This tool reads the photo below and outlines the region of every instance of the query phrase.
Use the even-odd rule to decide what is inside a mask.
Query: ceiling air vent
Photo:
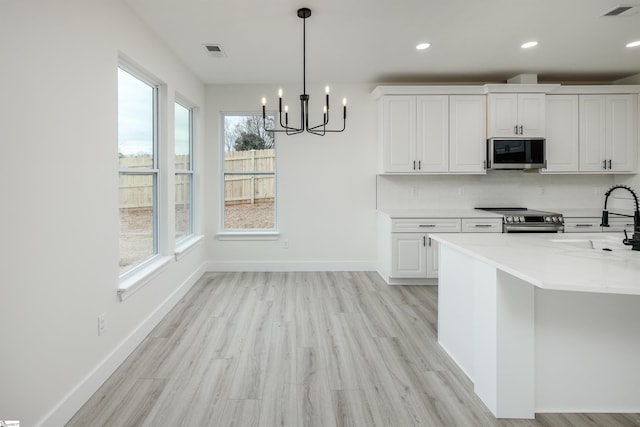
[[[628,5],[618,5],[601,15],[602,16],[610,17],[621,16],[627,16],[634,15],[638,12],[637,9],[637,5],[632,5],[626,4]]]
[[[212,57],[217,58],[222,58],[226,56],[226,55],[220,46],[221,45],[213,44],[206,44],[204,45],[203,45],[206,50]]]

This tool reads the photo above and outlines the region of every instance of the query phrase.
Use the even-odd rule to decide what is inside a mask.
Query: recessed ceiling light
[[[640,46],[640,40],[636,40],[638,41],[629,42],[631,43],[626,44],[626,47],[632,48],[630,47],[636,47]]]
[[[538,42],[536,41],[530,41],[521,45],[521,48],[526,49],[534,47],[538,45]]]
[[[425,43],[421,43],[415,46],[417,50],[422,50],[426,49],[430,47],[430,43],[423,42]]]

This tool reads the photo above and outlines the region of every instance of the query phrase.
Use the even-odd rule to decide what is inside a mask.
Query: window
[[[118,143],[119,165],[119,210],[120,214],[119,263],[121,276],[136,268],[158,254],[158,162],[157,155],[158,133],[158,86],[134,73],[119,67],[118,72]]]
[[[184,105],[177,101],[175,104],[175,234],[176,242],[184,240],[193,234],[193,154],[193,109]]]
[[[262,124],[262,114],[248,114],[223,114],[223,138],[224,142],[223,153],[223,180],[224,184],[223,197],[223,231],[276,231],[276,197],[276,178],[275,139],[273,133],[264,131]],[[276,118],[270,114],[267,118],[267,127],[272,128]]]

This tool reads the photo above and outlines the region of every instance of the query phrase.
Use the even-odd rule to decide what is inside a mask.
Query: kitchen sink
[[[630,247],[623,244],[621,239],[553,239],[552,242],[581,249],[591,249],[607,251],[622,250],[630,250]]]

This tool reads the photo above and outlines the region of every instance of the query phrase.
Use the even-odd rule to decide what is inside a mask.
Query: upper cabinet
[[[579,106],[578,95],[546,95],[546,152],[547,166],[545,172],[578,172],[579,168]]]
[[[487,95],[488,113],[488,130],[487,134],[489,138],[496,137],[545,137],[545,93],[491,93]]]
[[[548,85],[487,85],[481,86],[379,86],[373,91],[379,106],[379,173],[433,174],[438,173],[463,174],[485,174],[486,138],[546,138],[546,167],[541,173],[578,174],[613,174],[636,173],[638,152],[638,108],[640,85],[606,85],[574,86]]]
[[[385,173],[485,173],[484,169],[486,124],[486,99],[484,95],[423,95],[415,96],[393,95],[382,97],[379,103],[381,171]]]
[[[451,95],[449,99],[449,171],[457,173],[484,173],[486,156],[486,99],[484,95]]]
[[[635,171],[637,151],[637,95],[627,94],[613,94],[611,95],[580,95],[579,100],[580,168],[580,172],[600,172],[607,173]]]
[[[425,96],[389,96],[382,99],[380,107],[382,150],[382,167],[384,172],[446,172],[448,168],[448,96],[438,95],[427,95]]]

